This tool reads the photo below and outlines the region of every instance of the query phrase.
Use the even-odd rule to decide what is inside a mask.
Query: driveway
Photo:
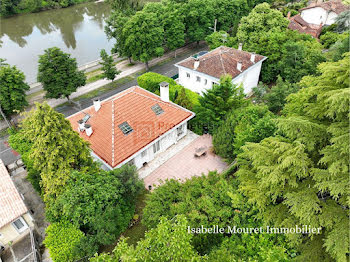
[[[228,166],[220,157],[211,152],[212,142],[212,137],[209,135],[204,135],[197,138],[172,157],[146,177],[144,179],[145,186],[148,190],[149,185],[157,186],[163,181],[170,179],[177,179],[181,181],[184,181],[194,176],[201,176],[202,174],[206,174],[210,171],[216,170],[220,172],[224,171]],[[202,147],[206,147],[206,154],[199,157],[195,156],[196,149],[200,148]]]

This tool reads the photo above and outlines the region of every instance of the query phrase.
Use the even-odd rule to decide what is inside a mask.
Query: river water
[[[113,40],[108,41],[104,31],[105,20],[107,19],[110,13],[110,8],[108,4],[90,2],[84,4],[76,5],[71,7],[15,16],[13,17],[0,19],[0,58],[5,58],[10,65],[15,65],[26,74],[26,82],[31,83],[36,82],[39,55],[43,54],[45,49],[56,46],[65,52],[70,53],[72,57],[77,59],[78,65],[82,65],[100,58],[99,57],[100,49],[106,49],[109,53],[114,44]]]

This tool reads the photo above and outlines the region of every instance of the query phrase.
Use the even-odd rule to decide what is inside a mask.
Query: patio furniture
[[[197,148],[195,150],[195,157],[200,157],[204,155],[206,155],[207,151],[207,147],[205,146]]]

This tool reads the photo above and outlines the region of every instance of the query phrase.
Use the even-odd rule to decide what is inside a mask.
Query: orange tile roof
[[[190,57],[176,64],[176,65],[185,67],[211,76],[219,79],[222,75],[229,74],[234,78],[258,62],[266,58],[264,56],[256,54],[255,59],[255,63],[250,60],[252,54],[248,52],[231,48],[225,46],[221,46],[199,57],[199,65],[197,69],[194,69],[194,64],[195,60],[194,57]],[[242,71],[237,70],[237,63],[242,62]]]
[[[141,88],[135,86],[127,89],[106,100],[102,101],[100,110],[96,113],[94,105],[67,118],[70,122],[74,130],[78,131],[82,138],[90,143],[90,147],[94,152],[98,156],[113,168],[130,157],[163,134],[190,117],[194,116],[194,113],[170,102],[163,102],[160,97]],[[84,132],[79,132],[77,121],[81,119],[86,115],[83,112],[87,113],[91,116],[87,123],[91,125],[94,133],[90,137]],[[118,126],[126,121],[132,127],[133,131],[125,136]],[[151,108],[151,107],[157,104],[165,111],[161,115],[156,115]]]
[[[288,18],[290,21],[288,28],[292,30],[296,30],[300,32],[301,33],[305,33],[310,35],[314,37],[314,38],[318,38],[321,33],[322,29],[322,25],[316,25],[307,23],[299,14],[292,17]]]
[[[0,158],[0,218],[0,228],[12,222],[22,215],[28,212],[28,210],[24,203],[11,178],[2,160]]]

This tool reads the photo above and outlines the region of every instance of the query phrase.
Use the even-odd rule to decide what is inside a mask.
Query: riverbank
[[[34,13],[50,10],[64,8],[83,3],[88,2],[92,2],[96,0],[78,0],[64,1],[56,2],[52,0],[46,0],[30,2],[32,1],[19,0],[17,4],[12,1],[6,2],[2,4],[5,5],[1,8],[0,17],[5,18],[7,18],[21,14]],[[104,2],[104,0],[101,0],[97,2]],[[71,4],[68,3],[71,2]]]

